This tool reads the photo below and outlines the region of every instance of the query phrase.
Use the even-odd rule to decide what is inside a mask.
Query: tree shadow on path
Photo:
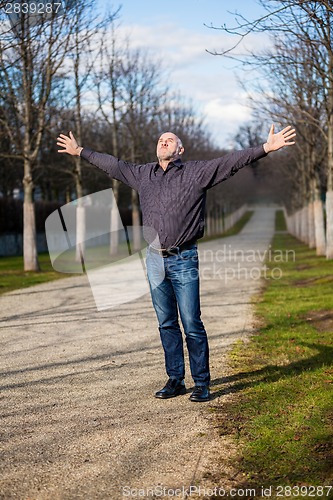
[[[323,366],[333,366],[333,347],[327,345],[302,342],[297,344],[317,351],[316,355],[293,362],[287,365],[268,365],[258,370],[236,373],[232,375],[216,379],[211,382],[211,386],[213,390],[211,399],[215,399],[224,395],[240,392],[248,388],[257,386],[262,383],[273,383],[282,378],[294,377],[304,372],[314,371]],[[214,386],[220,386],[222,385],[226,386],[214,391]]]

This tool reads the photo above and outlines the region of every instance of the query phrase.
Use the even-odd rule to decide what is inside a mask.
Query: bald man
[[[288,126],[275,135],[273,124],[266,143],[256,147],[230,153],[216,159],[205,161],[183,161],[184,146],[178,136],[171,132],[164,132],[158,140],[156,151],[158,161],[145,164],[134,164],[79,146],[71,131],[68,136],[61,133],[56,142],[62,149],[57,152],[79,156],[106,172],[110,177],[123,182],[139,192],[143,221],[143,233],[148,244],[146,261],[147,273],[153,305],[157,316],[161,340],[165,357],[165,364],[168,380],[164,387],[155,393],[155,397],[165,399],[186,394],[183,337],[180,327],[179,316],[183,326],[188,353],[191,373],[195,386],[189,399],[193,402],[202,402],[210,400],[210,390],[209,349],[206,331],[201,319],[199,285],[199,276],[197,242],[204,234],[205,203],[207,190],[230,177],[243,167],[261,159],[269,153],[294,144],[295,130]]]

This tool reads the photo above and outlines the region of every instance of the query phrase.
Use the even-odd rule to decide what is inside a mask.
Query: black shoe
[[[165,399],[175,397],[179,395],[182,395],[186,393],[186,388],[183,380],[180,381],[176,379],[172,379],[170,377],[164,388],[159,391],[155,393],[155,397],[158,398]]]
[[[207,386],[196,386],[191,395],[189,399],[194,402],[202,402],[209,401],[210,399],[210,394],[209,387]]]

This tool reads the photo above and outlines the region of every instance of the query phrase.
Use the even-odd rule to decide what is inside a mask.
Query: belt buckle
[[[180,247],[173,247],[168,250],[165,250],[166,254],[166,256],[175,256],[179,254],[180,252]]]
[[[155,253],[164,258],[168,256],[168,251],[165,249],[161,249],[155,248],[151,246],[151,249],[153,253]]]
[[[177,252],[178,247],[175,247],[168,250],[169,249],[159,249],[152,247],[151,246],[152,251],[160,256],[164,258],[174,255],[177,255],[176,250]]]
[[[172,249],[168,250],[169,249],[159,249],[158,251],[160,256],[164,258],[166,258],[170,256],[175,255],[172,251]]]

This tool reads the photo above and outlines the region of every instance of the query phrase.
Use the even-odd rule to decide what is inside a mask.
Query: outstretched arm
[[[296,142],[291,140],[296,136],[295,128],[294,130],[291,126],[288,126],[278,133],[274,134],[274,124],[272,124],[267,140],[267,141],[263,146],[266,153],[269,153],[273,151],[276,151],[286,146],[294,145]]]
[[[198,171],[198,181],[203,189],[208,189],[225,180],[236,173],[242,168],[262,158],[271,152],[276,151],[286,146],[290,146],[296,143],[292,140],[296,135],[295,130],[290,125],[274,135],[274,125],[272,125],[266,143],[262,145],[253,148],[249,148],[239,151],[235,151],[213,160],[202,162],[197,162],[201,167]]]
[[[62,134],[61,133],[57,139],[57,145],[65,149],[59,150],[58,149],[58,153],[67,153],[74,156],[80,156],[81,152],[83,148],[79,146],[74,136],[70,130],[69,135],[69,136]]]
[[[69,137],[61,133],[57,139],[57,145],[64,149],[57,150],[60,153],[66,153],[75,156],[80,156],[91,164],[107,173],[111,178],[119,180],[134,189],[138,190],[140,181],[139,176],[139,171],[138,166],[118,159],[111,155],[99,153],[83,147],[79,146],[72,132],[69,132]]]

